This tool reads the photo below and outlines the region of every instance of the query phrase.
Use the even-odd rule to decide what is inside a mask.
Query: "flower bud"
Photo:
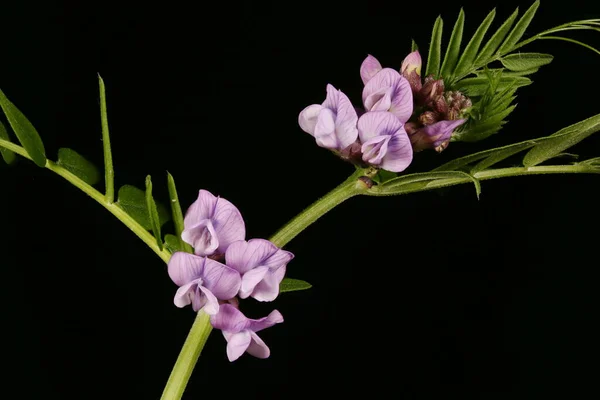
[[[401,67],[400,72],[403,77],[407,79],[414,93],[418,93],[422,87],[421,79],[421,75],[422,60],[420,54],[418,50],[409,54],[403,61]]]
[[[444,91],[444,83],[443,79],[434,79],[432,75],[428,75],[430,76],[426,77],[424,83],[420,92],[421,99],[424,104],[433,108],[434,105],[438,98],[443,95]]]
[[[420,129],[411,135],[410,136],[411,143],[415,152],[421,151],[427,149],[434,149],[439,152],[443,151],[448,145],[453,132],[456,128],[465,122],[467,120],[463,119],[454,121],[444,120],[435,123],[424,127]]]
[[[439,121],[440,120],[439,116],[436,112],[432,111],[424,111],[419,117],[419,122],[423,125],[431,125]]]

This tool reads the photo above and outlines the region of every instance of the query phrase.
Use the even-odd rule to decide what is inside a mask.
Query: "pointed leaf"
[[[456,22],[453,29],[448,46],[441,69],[441,77],[447,78],[451,77],[458,60],[463,33],[465,16],[463,9],[461,8]]]
[[[13,152],[3,147],[0,147],[0,154],[6,163],[10,165],[16,161],[16,154]],[[5,141],[10,141],[10,138],[6,129],[2,122],[0,120],[0,139],[7,140]]]
[[[184,229],[184,218],[179,201],[176,187],[175,182],[173,176],[169,173],[167,173],[168,183],[168,188],[173,221],[175,226],[176,239],[180,241],[179,247],[183,250],[187,252],[192,253],[192,247],[188,244],[181,240],[181,234]]]
[[[37,166],[44,167],[46,163],[45,149],[42,141],[36,129],[26,117],[9,100],[0,89],[0,106],[3,110],[9,123],[22,146],[27,152]]]
[[[474,183],[478,199],[481,192],[481,187],[479,181],[469,174],[461,171],[439,171],[441,172],[431,171],[433,172],[417,173],[401,176],[386,182],[380,185],[375,186],[369,190],[380,195],[399,195],[418,188],[427,186],[430,182],[434,181],[452,179],[463,179],[468,178]]]
[[[494,159],[498,162],[521,151],[523,151],[532,147],[537,143],[548,138],[541,138],[539,139],[526,141],[505,146],[486,150],[450,161],[434,169],[432,172],[451,171],[457,170],[475,162],[481,160],[490,159],[490,161]],[[489,164],[488,167],[494,164]]]
[[[500,45],[505,37],[512,26],[518,14],[519,9],[517,8],[513,13],[498,29],[486,44],[481,51],[477,57],[475,61],[475,65],[487,65],[494,52]]]
[[[296,279],[288,278],[284,278],[280,284],[279,291],[281,293],[296,291],[305,290],[311,288],[312,286],[311,284],[305,281]]]
[[[513,47],[521,38],[525,32],[527,28],[531,22],[540,4],[539,0],[536,0],[530,7],[523,15],[498,50],[496,54],[504,54],[510,52]]]
[[[187,251],[183,248],[182,243],[182,242],[177,236],[170,234],[166,234],[164,240],[165,238],[164,246],[172,253],[174,253],[180,251]]]
[[[469,96],[472,97],[482,96],[489,88],[489,78],[477,77],[475,78],[470,78],[464,79],[456,83],[455,88],[464,92]],[[508,76],[504,75],[500,78],[497,90],[503,90],[512,85],[514,89],[529,85],[533,82],[529,78],[520,76]]]
[[[454,72],[454,76],[459,76],[463,75],[474,68],[474,63],[481,43],[495,16],[495,9],[493,9],[482,22],[473,36],[467,45],[460,59]]]
[[[529,167],[534,166],[553,157],[558,154],[578,143],[592,134],[600,130],[600,114],[599,114],[562,129],[550,136],[548,140],[536,146],[525,155],[523,162],[524,166]]]
[[[100,180],[100,175],[95,165],[73,150],[68,148],[61,148],[58,152],[58,159],[57,164],[68,170],[70,172],[90,185],[96,184]]]
[[[432,32],[432,36],[428,56],[425,77],[431,74],[435,76],[433,77],[438,77],[439,73],[440,64],[441,56],[441,47],[443,27],[443,21],[440,15],[436,20]]]
[[[152,176],[148,175],[145,182],[146,186],[146,191],[145,195],[147,208],[149,212],[150,221],[153,233],[156,239],[159,249],[162,250],[163,245],[161,233],[161,226],[159,217],[157,207],[152,195],[152,186],[151,177]]]
[[[125,185],[119,189],[118,196],[118,200],[117,204],[137,222],[143,227],[148,230],[152,230],[152,226],[146,200],[145,192],[135,186]],[[164,206],[160,204],[157,204],[157,209],[161,226],[170,219],[170,214]]]
[[[540,67],[548,64],[553,60],[553,56],[549,54],[537,53],[519,53],[515,54],[511,54],[506,56],[501,59],[503,65],[510,70],[515,71],[527,71],[532,69],[536,70]]]
[[[417,51],[418,50],[418,46],[416,42],[415,43],[414,39],[411,39],[411,52]]]

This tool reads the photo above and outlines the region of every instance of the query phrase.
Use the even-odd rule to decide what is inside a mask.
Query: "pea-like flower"
[[[346,95],[339,90],[336,90],[332,85],[327,84],[327,95],[325,100],[321,105],[315,104],[306,107],[299,115],[298,121],[301,129],[315,137],[317,144],[321,147],[337,151],[341,151],[351,145],[356,141],[358,134],[356,125],[358,118],[357,112]]]
[[[248,241],[238,241],[231,244],[228,248],[225,255],[226,262],[228,266],[238,271],[241,275],[241,285],[239,291],[239,297],[243,299],[248,297],[252,297],[259,301],[272,301],[278,296],[280,283],[284,277],[287,263],[293,259],[294,255],[287,251],[280,249],[268,240],[260,239],[252,239]]]
[[[372,77],[365,85],[362,95],[363,103],[366,111],[389,111],[399,119],[402,124],[408,121],[412,114],[413,110],[413,96],[411,87],[407,79],[403,77],[395,70],[388,68],[383,68]]]
[[[226,301],[236,296],[241,285],[241,278],[239,272],[219,262],[206,257],[202,257],[183,252],[175,252],[171,257],[168,264],[168,273],[173,282],[181,287],[177,290],[174,300],[175,305],[181,308],[191,304],[194,311],[204,310],[208,315],[215,315],[219,310],[219,300]]]
[[[417,152],[426,149],[434,149],[438,152],[443,151],[448,146],[454,130],[464,123],[467,119],[462,119],[458,120],[443,120],[420,128],[410,135],[410,140],[412,143],[413,149]]]
[[[231,304],[222,304],[218,314],[211,316],[211,323],[214,328],[222,330],[223,335],[227,341],[227,354],[229,361],[234,361],[246,352],[258,358],[268,358],[270,354],[270,349],[256,333],[283,321],[282,315],[276,310],[272,311],[268,316],[260,319],[249,319],[244,314]]]
[[[361,150],[363,160],[369,164],[393,172],[400,172],[406,169],[412,161],[413,153],[411,143],[402,123],[394,114],[384,111],[377,111],[373,112],[368,112],[361,116],[358,122],[359,137],[362,144]]]
[[[184,229],[181,236],[184,241],[192,246],[196,255],[202,256],[206,256],[214,254],[224,254],[228,246],[233,242],[245,239],[245,226],[244,221],[239,211],[232,203],[225,199],[215,196],[211,193],[205,190],[200,190],[198,198],[189,208],[186,213],[184,221]]]

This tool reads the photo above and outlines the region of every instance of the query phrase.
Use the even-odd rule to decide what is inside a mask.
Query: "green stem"
[[[114,202],[114,171],[112,157],[111,147],[107,114],[105,87],[103,79],[98,75],[99,82],[100,100],[101,122],[103,147],[104,153],[105,175],[106,202],[110,204]]]
[[[172,370],[160,400],[179,400],[182,396],[194,368],[202,350],[212,330],[209,316],[202,311],[199,311]]]
[[[134,219],[115,203],[109,203],[104,195],[69,171],[49,160],[46,160],[45,167],[68,181],[95,200],[110,212],[125,225],[143,241],[166,263],[169,259],[171,255],[166,249],[160,250],[155,239],[147,230],[137,223]],[[8,141],[0,139],[0,146],[12,151],[26,158],[31,160],[31,158],[25,150],[21,147]]]
[[[575,165],[556,165],[525,167],[515,167],[486,170],[475,173],[473,177],[478,180],[485,180],[509,177],[533,175],[552,174],[568,174],[579,173],[600,174],[600,168],[596,168],[589,165],[581,164]],[[451,186],[467,183],[473,183],[473,181],[469,176],[464,178],[438,179],[428,182],[409,183],[405,185],[405,189],[391,193],[382,192],[377,186],[373,187],[364,194],[374,196],[384,196],[405,194]]]
[[[361,181],[357,179],[366,174],[365,170],[358,170],[353,174],[348,179],[308,207],[285,225],[270,238],[270,241],[279,247],[283,247],[296,236],[326,213],[344,201],[356,195],[367,192],[368,187]]]

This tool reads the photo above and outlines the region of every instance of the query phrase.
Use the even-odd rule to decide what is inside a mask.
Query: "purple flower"
[[[400,120],[393,113],[382,111],[375,112],[367,112],[358,120],[358,127],[360,139],[362,146],[363,160],[370,164],[392,172],[400,172],[407,168],[412,161],[413,153],[410,140]]]
[[[177,290],[174,300],[176,306],[182,308],[191,303],[194,311],[202,309],[209,315],[215,315],[219,310],[219,300],[228,300],[234,297],[239,290],[241,283],[241,277],[236,270],[211,259],[183,252],[175,252],[170,259],[168,265],[168,273],[173,282],[181,287]]]
[[[283,322],[283,316],[276,310],[272,311],[268,316],[257,320],[247,318],[243,313],[233,306],[229,304],[222,304],[218,314],[211,316],[211,323],[214,328],[222,330],[224,336],[227,341],[227,354],[229,361],[235,361],[245,352],[259,358],[268,358],[270,354],[270,349],[255,332],[268,328],[278,323]]]
[[[272,301],[279,295],[279,285],[285,275],[287,263],[293,259],[294,255],[288,251],[282,250],[267,240],[261,239],[253,239],[248,241],[240,241],[232,243],[228,248],[225,255],[227,265],[238,271],[242,275],[241,286],[239,292],[239,297],[243,299],[250,296],[259,301]]]
[[[328,149],[341,151],[356,141],[358,135],[356,124],[358,119],[357,112],[346,95],[340,91],[335,89],[332,85],[328,84],[326,100],[320,105],[316,104],[306,107],[299,115],[298,121],[301,129],[315,137],[317,144],[320,146]]]
[[[377,73],[383,69],[379,62],[376,58],[369,54],[362,64],[360,69],[360,73],[362,81],[366,85],[368,81],[374,77]]]
[[[206,190],[200,190],[198,198],[188,209],[184,220],[184,229],[181,236],[183,240],[193,246],[195,254],[202,256],[211,255],[215,253],[223,254],[227,248],[231,243],[245,238],[245,225],[242,217],[238,209],[229,201],[219,197],[216,197]]]
[[[396,71],[389,68],[384,68],[373,76],[366,84],[363,90],[362,97],[366,111],[388,111],[395,115],[402,123],[408,121],[413,111],[413,94],[409,82]]]
[[[417,49],[417,51],[412,52],[403,60],[400,71],[401,75],[407,79],[412,89],[414,94],[418,93],[422,89],[421,74],[422,60],[420,54]]]
[[[443,120],[421,128],[410,135],[410,140],[412,144],[414,151],[419,151],[432,148],[439,152],[440,152],[446,148],[449,142],[453,132],[456,128],[464,123],[467,119],[461,119],[459,120]]]

